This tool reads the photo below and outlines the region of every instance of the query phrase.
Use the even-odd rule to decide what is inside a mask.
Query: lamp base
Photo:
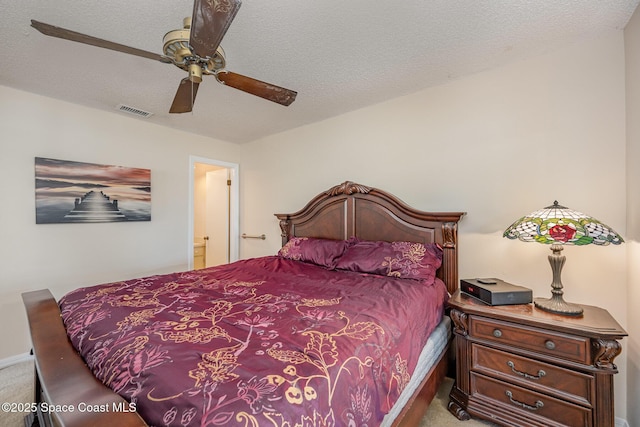
[[[563,249],[562,245],[553,243],[551,247],[552,253],[548,258],[552,269],[553,277],[553,281],[551,285],[552,289],[552,297],[547,299],[543,298],[535,298],[534,303],[537,308],[550,312],[563,315],[576,316],[582,315],[584,309],[577,305],[565,302],[563,298],[563,286],[561,280],[561,271],[566,259],[561,253]]]
[[[538,308],[542,310],[558,314],[572,316],[578,316],[582,315],[583,311],[582,307],[578,305],[565,302],[561,297],[557,297],[555,296],[551,298],[534,298],[534,305]]]

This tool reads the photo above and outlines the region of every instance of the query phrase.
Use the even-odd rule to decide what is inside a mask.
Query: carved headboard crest
[[[343,194],[350,195],[356,193],[368,194],[373,188],[359,184],[350,181],[346,181],[343,183],[335,186],[331,188],[324,193],[330,196],[335,196]]]

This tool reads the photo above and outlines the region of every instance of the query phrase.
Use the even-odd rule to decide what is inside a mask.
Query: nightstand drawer
[[[495,402],[496,406],[500,406],[510,412],[516,417],[523,417],[530,421],[526,425],[533,426],[553,426],[592,427],[592,414],[590,409],[507,383],[472,372],[471,377],[471,396],[482,396]]]
[[[535,329],[512,323],[494,320],[481,317],[471,316],[470,320],[469,333],[472,337],[510,346],[566,359],[585,364],[589,364],[589,339],[578,336],[556,333],[543,329]]]
[[[490,376],[519,384],[525,387],[539,391],[586,406],[591,406],[594,398],[594,386],[595,380],[592,375],[566,369],[546,363],[476,344],[472,344],[472,369]]]

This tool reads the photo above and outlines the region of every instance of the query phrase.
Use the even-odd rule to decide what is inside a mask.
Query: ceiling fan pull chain
[[[191,98],[190,96],[191,104],[191,113],[193,116],[193,107],[195,98],[194,89],[194,83],[195,82],[191,81]]]

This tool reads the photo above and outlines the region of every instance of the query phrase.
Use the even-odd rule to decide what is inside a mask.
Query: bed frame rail
[[[110,427],[114,426],[131,427],[142,427],[147,425],[135,411],[130,412],[129,403],[97,380],[91,373],[68,339],[57,302],[49,290],[45,289],[22,294],[28,317],[32,342],[36,363],[36,395],[34,399],[38,409],[37,418],[40,426],[56,426],[73,427],[77,426]]]

